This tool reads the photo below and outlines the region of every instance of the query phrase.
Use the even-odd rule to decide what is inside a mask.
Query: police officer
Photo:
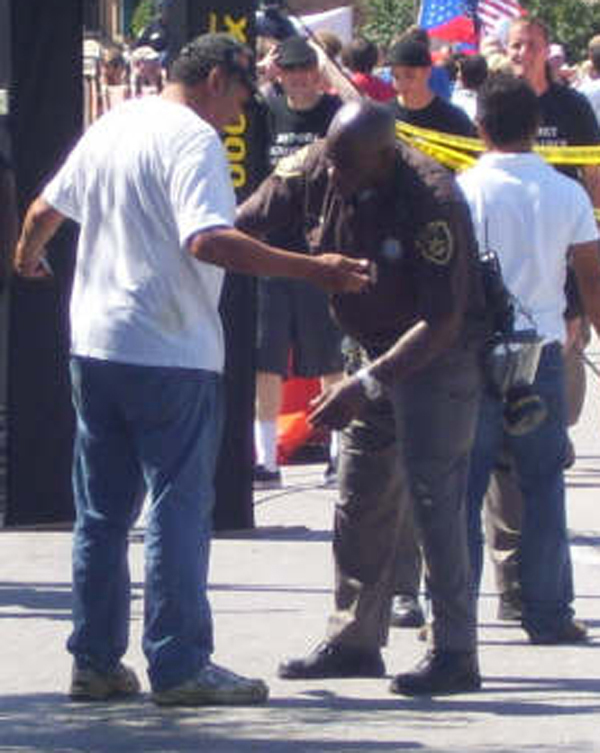
[[[393,114],[370,101],[345,104],[334,118],[326,139],[281,162],[273,173],[239,210],[238,227],[259,235],[278,224],[302,226],[314,251],[332,244],[350,254],[366,256],[372,260],[374,283],[364,294],[333,296],[331,304],[340,326],[360,344],[365,365],[320,395],[310,419],[315,425],[343,429],[339,470],[340,500],[336,507],[333,548],[336,570],[335,607],[329,621],[326,639],[305,657],[282,662],[278,671],[286,679],[384,675],[381,647],[387,642],[398,532],[412,496],[422,534],[433,608],[432,648],[414,671],[395,676],[390,690],[409,695],[462,692],[481,686],[476,649],[476,618],[470,589],[464,500],[468,462],[481,388],[476,349],[481,337],[473,322],[481,320],[481,299],[472,232],[467,209],[449,172],[396,140]]]

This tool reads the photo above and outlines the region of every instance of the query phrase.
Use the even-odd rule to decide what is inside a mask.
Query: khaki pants
[[[480,373],[474,354],[454,350],[412,380],[397,386],[389,393],[390,402],[382,401],[370,404],[365,415],[351,423],[342,436],[338,472],[340,499],[335,515],[333,551],[336,565],[335,609],[329,620],[328,641],[368,649],[378,648],[387,642],[391,601],[394,586],[400,534],[411,505],[422,537],[428,589],[431,596],[433,615],[433,643],[435,647],[457,651],[473,651],[476,643],[476,622],[475,603],[470,583],[469,556],[467,547],[465,498],[469,457],[476,423],[481,384]]]

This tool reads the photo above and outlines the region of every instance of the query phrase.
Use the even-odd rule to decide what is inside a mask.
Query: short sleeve
[[[42,191],[42,197],[55,209],[64,215],[77,222],[81,222],[83,206],[85,166],[83,142],[86,137],[84,136],[71,152],[59,170]]]
[[[236,200],[224,149],[216,132],[208,128],[189,129],[179,138],[173,154],[169,180],[169,193],[182,246],[195,233],[217,227],[231,227],[234,221]]]

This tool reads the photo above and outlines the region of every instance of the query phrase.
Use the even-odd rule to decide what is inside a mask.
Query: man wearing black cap
[[[425,44],[410,37],[401,39],[391,47],[388,58],[397,97],[390,105],[395,117],[399,120],[420,127],[457,135],[470,136],[476,135],[474,126],[462,110],[444,100],[433,92],[429,84],[432,67],[432,61],[429,48]]]
[[[161,705],[237,704],[265,702],[269,691],[263,681],[241,677],[212,663],[213,642],[211,614],[206,592],[213,500],[213,478],[223,416],[223,336],[218,307],[224,269],[250,274],[300,276],[331,289],[366,285],[365,265],[332,254],[317,259],[267,247],[233,228],[235,198],[225,151],[217,131],[239,118],[253,88],[250,51],[227,34],[204,34],[185,46],[171,66],[169,83],[160,96],[131,100],[105,114],[84,135],[29,210],[15,251],[15,272],[27,278],[45,277],[44,248],[67,216],[81,224],[71,304],[71,377],[77,424],[74,464],[74,494],[77,514],[73,551],[73,630],[67,645],[74,659],[70,696],[76,700],[99,700],[138,694],[141,686],[134,672],[120,661],[128,648],[130,581],[127,557],[128,532],[139,514],[139,488],[144,485],[150,502],[145,537],[146,569],[143,644],[154,701]]]
[[[277,464],[276,427],[281,404],[283,380],[288,372],[289,351],[292,351],[294,374],[306,377],[321,377],[328,382],[338,379],[342,369],[341,348],[341,334],[329,315],[326,296],[299,280],[276,280],[266,279],[259,282],[258,295],[258,338],[255,440],[257,459],[254,477],[255,488],[275,488],[282,485],[281,474]],[[269,156],[272,169],[284,157],[324,135],[335,113],[342,104],[340,98],[322,91],[318,58],[315,49],[302,36],[292,36],[280,43],[275,58],[282,94],[267,97],[272,134]],[[268,238],[275,245],[301,252],[306,251],[306,241],[286,229]]]

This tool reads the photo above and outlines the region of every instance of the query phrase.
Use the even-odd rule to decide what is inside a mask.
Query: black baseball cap
[[[253,52],[248,46],[240,42],[231,35],[226,33],[207,33],[197,37],[183,47],[174,63],[175,67],[180,60],[186,60],[200,72],[206,72],[215,65],[222,65],[228,74],[236,75],[251,92],[256,93],[256,83]]]
[[[393,66],[422,67],[428,67],[432,65],[432,60],[428,45],[413,39],[403,39],[394,44],[389,51],[388,56],[388,65]]]
[[[296,34],[296,30],[292,22],[276,8],[267,7],[263,10],[258,10],[255,17],[256,23],[256,35],[271,38],[281,41]]]
[[[281,42],[278,47],[275,62],[281,68],[297,68],[312,67],[318,65],[318,56],[315,50],[304,37],[296,35]]]

